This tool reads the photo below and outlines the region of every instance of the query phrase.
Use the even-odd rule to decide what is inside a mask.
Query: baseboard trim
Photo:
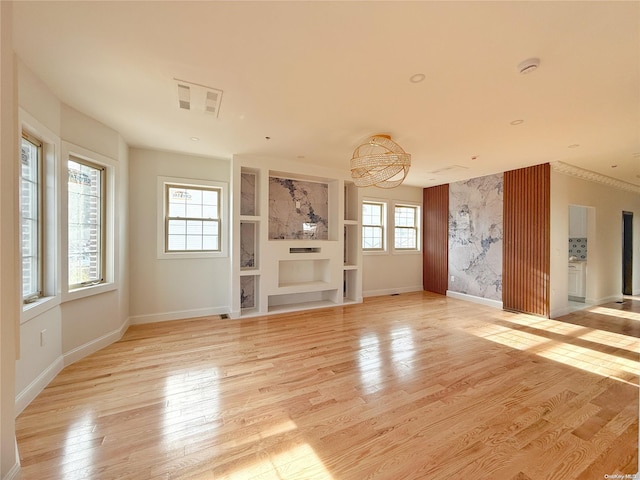
[[[503,302],[501,301],[494,300],[461,293],[448,290],[447,289],[446,296],[474,303],[480,304],[491,307],[499,309],[503,309]]]
[[[169,312],[156,314],[149,314],[132,316],[129,319],[131,325],[136,325],[183,319],[200,317],[212,315],[219,315],[229,313],[230,308],[222,307],[220,308],[207,308]]]
[[[93,340],[75,348],[63,354],[64,362],[64,366],[67,366],[121,339],[130,324],[130,319],[127,319],[121,326],[119,329],[115,330]]]
[[[619,295],[614,295],[606,297],[598,298],[599,299],[587,298],[585,299],[585,303],[586,303],[593,306],[598,305],[602,305],[602,304],[615,302],[623,300],[623,296],[621,294]]]
[[[26,387],[16,396],[15,403],[15,416],[17,417],[42,391],[64,367],[64,360],[63,356],[59,356]]]
[[[4,480],[16,480],[20,479],[21,468],[20,463],[16,462],[9,471],[3,479]]]
[[[19,480],[21,477],[21,466],[19,462],[19,457],[20,459],[17,442],[17,440],[14,436],[15,452],[15,462],[11,468],[3,478],[2,476],[2,480]]]
[[[404,293],[409,293],[423,290],[423,285],[413,286],[397,288],[364,291],[363,292],[362,298],[371,297],[399,294]]]

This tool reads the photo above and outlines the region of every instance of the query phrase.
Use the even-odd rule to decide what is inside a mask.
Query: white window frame
[[[32,197],[29,202],[31,206],[27,222],[33,225],[29,230],[32,236],[31,243],[31,258],[35,257],[35,267],[28,268],[31,278],[35,277],[35,291],[30,291],[25,297],[24,290],[24,283],[25,271],[24,264],[25,260],[24,249],[22,251],[21,257],[22,287],[21,291],[24,304],[34,303],[45,295],[44,290],[44,191],[44,143],[37,137],[23,130],[21,136],[20,160],[21,181],[20,188],[21,248],[25,245],[24,235],[25,229],[25,221],[23,200],[27,197]],[[24,166],[22,158],[22,146],[25,142],[35,147],[36,156],[34,165],[30,165],[31,169],[35,170],[35,176],[33,173],[28,177],[23,176]],[[28,195],[25,195],[23,188],[25,182],[30,185]]]
[[[42,173],[41,177],[42,185],[41,192],[42,198],[41,219],[42,237],[41,241],[42,257],[42,274],[41,285],[42,293],[40,297],[31,303],[23,303],[20,319],[20,323],[23,324],[61,303],[60,281],[61,261],[59,250],[60,240],[60,197],[57,193],[59,189],[58,182],[58,169],[61,147],[60,138],[49,129],[23,109],[19,108],[20,139],[23,132],[39,140],[42,144]],[[20,285],[22,276],[22,269],[20,269]]]
[[[94,224],[98,231],[97,240],[98,252],[97,270],[98,278],[93,278],[87,281],[73,284],[69,281],[68,290],[75,290],[105,283],[106,261],[106,227],[105,223],[106,215],[106,206],[108,201],[106,177],[107,178],[106,167],[95,163],[95,162],[74,156],[70,156],[67,160],[68,164],[68,179],[71,179],[71,168],[69,164],[72,162],[80,166],[78,168],[85,168],[97,173],[99,186],[98,195],[98,211],[99,209],[98,221]],[[88,254],[84,247],[81,251],[83,255]],[[78,170],[78,175],[74,178],[79,179],[82,174]],[[81,197],[87,197],[87,193],[81,193]],[[71,252],[67,251],[68,260]],[[68,223],[67,227],[70,228],[71,224]],[[66,208],[69,209],[69,203]]]
[[[363,254],[370,255],[375,255],[388,254],[388,225],[387,218],[388,202],[385,200],[367,198],[362,201],[360,214],[362,219],[361,246]],[[382,238],[383,246],[381,249],[369,248],[364,248],[364,229],[368,227],[382,228]],[[363,211],[365,204],[381,205],[382,225],[366,224]]]
[[[158,176],[157,181],[157,259],[196,259],[228,257],[228,237],[229,225],[226,205],[228,192],[228,185],[224,182],[186,178]],[[219,251],[166,251],[167,225],[167,185],[201,189],[219,189]]]
[[[421,205],[409,202],[394,202],[391,206],[393,210],[393,216],[392,214],[393,224],[392,229],[390,229],[393,233],[392,249],[394,254],[402,254],[421,253]],[[415,230],[416,234],[416,248],[396,248],[396,228],[411,228]],[[397,207],[413,208],[415,213],[415,226],[411,227],[395,226],[395,215]]]
[[[62,252],[63,262],[62,269],[63,301],[74,300],[118,289],[117,275],[118,255],[118,246],[115,241],[118,236],[118,231],[115,219],[118,206],[118,186],[116,180],[118,176],[118,161],[79,146],[66,142],[62,142],[62,155],[63,163],[60,183],[62,210]],[[104,243],[103,247],[104,263],[102,275],[103,282],[71,289],[69,285],[68,270],[68,254],[69,250],[68,229],[68,160],[72,157],[79,159],[104,168],[105,182],[104,203],[105,215],[101,222],[104,233]]]

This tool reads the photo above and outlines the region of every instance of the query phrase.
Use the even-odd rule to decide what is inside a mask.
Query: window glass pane
[[[203,224],[203,235],[218,235],[218,222],[214,221],[204,221]]]
[[[186,250],[193,251],[198,251],[202,250],[202,236],[200,235],[187,235],[186,238]]]
[[[382,229],[379,227],[363,227],[363,249],[383,249],[382,236]]]
[[[187,194],[188,192],[187,202],[191,204],[197,205],[201,205],[202,203],[202,194],[201,190],[197,189],[186,189]]]
[[[186,237],[183,233],[183,235],[168,235],[168,250],[173,251],[182,251],[186,250]]]
[[[169,220],[168,227],[168,235],[186,235],[186,220]]]
[[[382,205],[378,204],[363,203],[363,225],[382,225]]]
[[[103,174],[103,168],[75,160],[68,160],[68,224],[69,286],[74,287],[84,283],[102,281],[103,250],[102,245],[103,240],[102,229],[103,194],[102,190]]]
[[[218,203],[218,192],[210,190],[206,190],[202,192],[202,201],[203,205],[212,206],[213,206],[217,207]]]
[[[205,218],[215,219],[218,218],[218,210],[217,206],[205,205],[204,204],[202,211],[202,217]]]
[[[202,218],[202,205],[200,204],[187,204],[186,209],[186,216],[189,218]]]
[[[40,255],[41,249],[41,217],[40,213],[41,191],[40,173],[42,158],[41,143],[22,137],[20,154],[21,170],[21,181],[20,204],[21,226],[22,284],[22,290],[23,298],[32,297],[41,295],[42,260]]]
[[[167,185],[168,205],[167,240],[166,251],[205,251],[220,250],[219,239],[219,200],[220,190],[208,188],[184,187]],[[177,218],[184,218],[189,220],[177,220]],[[182,240],[177,239],[181,234]]]
[[[395,207],[395,225],[398,226],[415,227],[415,207]]]
[[[186,206],[183,201],[183,203],[170,202],[169,205],[169,211],[168,213],[169,217],[182,217],[182,218],[186,217]]]
[[[186,229],[187,235],[194,236],[201,236],[202,234],[202,221],[198,221],[190,220],[187,223]]]
[[[216,236],[203,236],[203,249],[208,250],[218,250],[219,248],[219,238],[216,234]]]
[[[395,249],[417,249],[417,233],[415,229],[411,228],[395,228]]]

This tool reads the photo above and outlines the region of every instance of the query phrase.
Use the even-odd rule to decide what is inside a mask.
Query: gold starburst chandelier
[[[407,153],[387,135],[381,134],[372,135],[365,143],[358,146],[354,151],[351,161],[351,175],[356,186],[361,187],[376,186],[382,188],[394,188],[401,184],[407,176],[411,162],[411,155]]]

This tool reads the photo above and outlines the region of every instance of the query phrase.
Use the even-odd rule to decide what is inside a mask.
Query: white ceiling
[[[15,2],[14,7],[14,47],[18,56],[66,103],[120,132],[129,145],[227,158],[238,153],[282,158],[347,170],[352,152],[361,141],[373,133],[389,133],[412,157],[413,164],[405,184],[420,186],[436,185],[541,163],[561,161],[640,186],[640,2],[455,2],[306,2],[211,2],[45,2]],[[219,117],[179,109],[175,78],[223,90]],[[517,64],[530,57],[540,58],[539,70],[527,75],[519,74]],[[410,83],[410,77],[421,72],[426,78],[422,83]]]

